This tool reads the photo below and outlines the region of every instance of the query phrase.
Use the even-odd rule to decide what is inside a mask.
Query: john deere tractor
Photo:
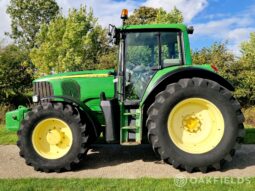
[[[56,74],[36,79],[33,83],[33,99],[34,105],[31,109],[21,106],[16,110],[8,112],[6,116],[6,125],[9,130],[17,131],[18,137],[17,144],[20,150],[20,156],[24,158],[27,164],[33,166],[35,170],[47,172],[56,171],[71,170],[74,165],[80,163],[83,159],[91,145],[102,134],[108,143],[118,143],[124,146],[140,145],[146,134],[154,151],[161,159],[179,169],[185,170],[189,172],[198,171],[206,172],[212,169],[218,170],[226,161],[230,161],[241,142],[244,135],[243,123],[244,119],[240,105],[230,92],[235,89],[231,84],[217,73],[217,68],[212,65],[192,65],[192,61],[188,34],[193,34],[193,28],[180,24],[161,24],[125,25],[118,27],[110,25],[109,32],[112,43],[119,45],[119,59],[118,70],[93,70]],[[127,10],[123,10],[122,17],[124,23],[127,18]]]

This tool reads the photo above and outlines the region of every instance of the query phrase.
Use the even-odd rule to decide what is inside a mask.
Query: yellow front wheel
[[[71,129],[68,124],[64,121],[60,119],[56,118],[47,118],[38,123],[34,129],[32,135],[32,143],[34,148],[38,154],[47,159],[58,159],[66,155],[69,151],[71,147],[73,142],[73,138]]]
[[[23,121],[22,126],[18,134],[19,139],[17,143],[20,149],[20,155],[25,158],[27,164],[32,165],[34,169],[46,172],[54,171],[59,172],[63,170],[70,170],[74,163],[79,163],[84,157],[88,149],[88,140],[90,135],[86,127],[86,122],[80,120],[82,115],[77,108],[65,103],[47,102],[36,106],[31,110]]]
[[[210,169],[220,169],[222,164],[226,161],[231,160],[244,135],[243,124],[244,119],[240,105],[235,99],[229,91],[219,84],[210,80],[199,78],[182,79],[175,83],[168,85],[165,90],[161,92],[155,97],[155,101],[150,107],[148,111],[148,118],[146,123],[148,130],[148,137],[154,150],[163,160],[179,169],[184,169],[189,172],[196,170],[206,172]]]

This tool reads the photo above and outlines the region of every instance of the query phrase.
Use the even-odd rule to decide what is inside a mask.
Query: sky
[[[215,42],[227,42],[229,50],[238,56],[240,53],[240,43],[249,39],[249,35],[251,32],[255,32],[255,0],[56,0],[62,9],[63,14],[68,15],[68,8],[79,8],[82,4],[86,3],[87,7],[91,7],[100,24],[106,27],[109,24],[121,25],[120,13],[123,8],[128,8],[130,15],[133,11],[133,10],[142,6],[148,6],[156,8],[161,7],[167,11],[171,11],[174,6],[181,10],[184,16],[184,23],[189,26],[191,25],[195,28],[194,34],[190,36],[191,48],[195,50],[198,50],[204,47],[208,47]],[[0,40],[7,42],[11,41],[3,33],[10,31],[10,19],[6,13],[5,13],[9,0],[0,0]]]

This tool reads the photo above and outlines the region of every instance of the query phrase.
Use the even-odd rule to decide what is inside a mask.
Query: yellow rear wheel
[[[211,102],[205,99],[199,98],[188,98],[178,103],[171,111],[168,118],[168,123],[167,123],[169,135],[176,146],[182,150],[189,153],[196,154],[201,154],[209,151],[216,147],[222,139],[224,132],[224,120],[222,115],[219,109]]]
[[[228,90],[216,82],[211,80],[200,78],[184,78],[175,83],[169,84],[166,89],[157,94],[154,103],[148,108],[148,117],[146,123],[148,130],[148,137],[156,154],[160,155],[161,159],[179,169],[184,169],[189,172],[196,170],[206,172],[210,169],[220,169],[222,164],[226,161],[230,161],[244,136],[243,123],[244,118],[239,104]]]
[[[32,143],[35,150],[38,154],[44,158],[49,159],[58,159],[66,155],[70,149],[72,145],[73,139],[72,132],[69,126],[63,120],[56,118],[49,118],[43,120],[36,125],[33,131],[32,136]]]

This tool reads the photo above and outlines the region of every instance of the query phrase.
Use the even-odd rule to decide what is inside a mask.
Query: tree
[[[32,85],[32,76],[27,72],[26,67],[21,64],[27,59],[27,58],[26,54],[20,50],[17,46],[13,45],[10,45],[4,48],[1,48],[0,53],[0,102],[3,103],[15,104],[22,96],[26,89]]]
[[[168,13],[164,10],[161,8],[158,10],[157,15],[155,22],[156,23],[166,24],[173,23],[183,23],[184,18],[183,17],[182,12],[175,7],[174,8],[174,9]]]
[[[117,55],[118,51],[117,46],[113,46],[115,47],[110,47],[105,50],[99,57],[99,62],[96,66],[96,69],[117,69],[118,59],[118,53]]]
[[[244,102],[248,105],[254,105],[255,103],[255,32],[254,32],[250,34],[250,38],[248,41],[241,43],[241,51],[242,55],[239,62],[237,74],[237,78],[239,83],[239,87],[236,91],[237,96]]]
[[[58,15],[59,11],[59,7],[55,1],[56,0],[10,0],[10,4],[7,8],[7,12],[10,16],[11,20],[11,33],[6,33],[12,38],[13,38],[18,45],[23,48],[28,49],[33,48],[34,44],[35,37],[40,28],[41,25],[45,23],[47,24],[54,18]]]
[[[47,74],[54,72],[77,71],[87,69],[96,69],[99,62],[99,59],[102,54],[107,52],[109,46],[106,37],[106,31],[101,26],[97,24],[97,19],[93,15],[92,11],[87,12],[86,7],[81,6],[78,10],[74,9],[70,10],[67,19],[63,16],[59,16],[53,20],[49,25],[42,25],[40,32],[37,36],[35,43],[36,47],[31,50],[30,56],[32,61],[36,67],[38,75]]]
[[[229,66],[231,66],[235,61],[235,57],[227,48],[227,44],[225,43],[218,43],[216,42],[209,47],[207,48],[205,47],[198,51],[193,51],[192,54],[193,64],[212,64],[219,68],[221,70],[219,71],[225,78],[228,74]]]
[[[181,12],[175,6],[173,10],[168,13],[164,10],[161,7],[160,9],[142,6],[138,9],[135,9],[133,14],[130,16],[126,22],[127,25],[135,24],[133,25],[140,24],[154,24],[159,23],[163,24],[170,23],[182,23],[183,21],[183,16]]]
[[[149,7],[142,6],[137,9],[134,10],[133,14],[129,16],[128,20],[126,22],[127,26],[128,25],[134,24],[132,25],[141,24],[147,24],[155,22],[155,21],[157,17],[158,9],[153,8]]]

